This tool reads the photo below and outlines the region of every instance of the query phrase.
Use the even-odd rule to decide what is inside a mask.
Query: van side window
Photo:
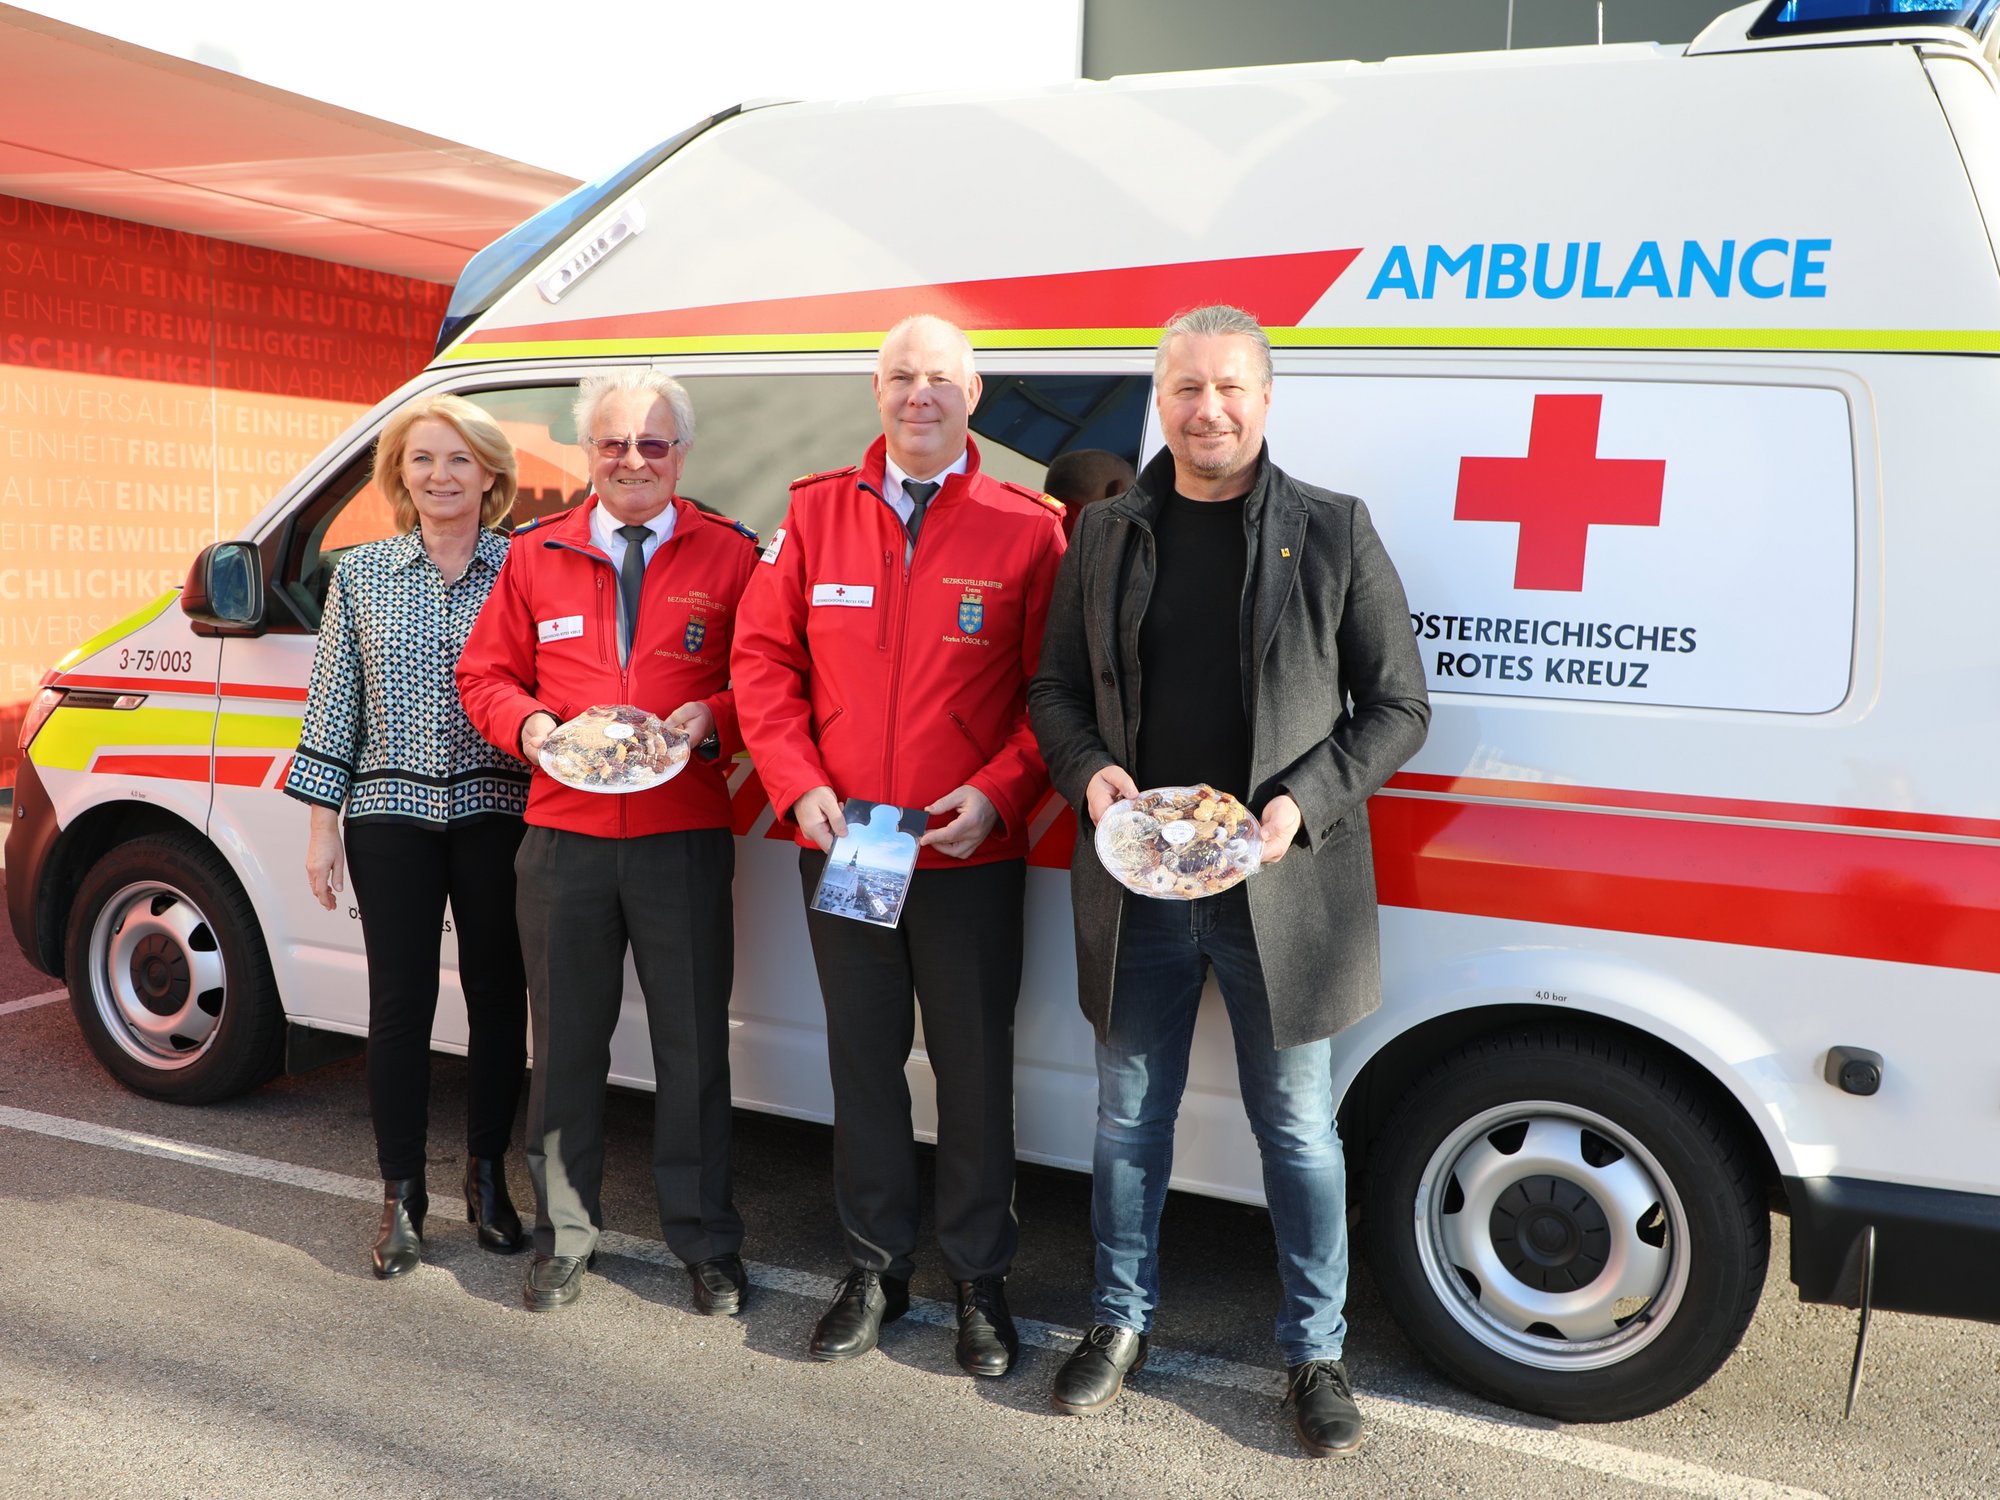
[[[870,379],[864,374],[679,374],[695,402],[697,440],[682,477],[681,493],[697,505],[739,521],[766,536],[782,522],[792,482],[803,474],[857,463],[881,431]],[[989,376],[971,424],[988,473],[1040,489],[1047,463],[1074,448],[1104,448],[1136,462],[1149,382],[1140,375],[1009,374]],[[273,623],[273,630],[315,630],[332,570],[347,549],[394,534],[392,507],[372,482],[372,448],[353,455],[291,523],[276,576],[301,624]],[[520,495],[510,519],[516,525],[582,502],[590,482],[570,415],[576,387],[561,384],[459,392],[494,415],[514,443],[520,464]]]
[[[1045,465],[1061,453],[1084,449],[1105,449],[1137,465],[1139,436],[1146,415],[1150,380],[1139,375],[999,375],[987,380],[978,411],[973,415],[972,426],[983,451],[997,443]]]
[[[682,494],[695,503],[735,519],[766,536],[783,521],[792,482],[803,475],[858,463],[881,429],[870,378],[862,374],[706,375],[674,372],[690,392],[697,414],[697,440],[682,476]],[[1074,448],[1104,448],[1136,462],[1146,404],[1148,377],[1080,374],[988,374],[971,425],[987,473],[1039,489],[1049,461]]]
[[[373,446],[355,455],[292,520],[277,581],[303,623],[293,629],[316,630],[327,586],[341,555],[354,546],[391,536],[396,530],[391,504],[372,482]],[[561,384],[458,392],[493,415],[516,447],[521,490],[508,524],[516,525],[579,502],[587,491],[588,479],[571,420],[574,384]],[[273,629],[288,628],[274,620]]]

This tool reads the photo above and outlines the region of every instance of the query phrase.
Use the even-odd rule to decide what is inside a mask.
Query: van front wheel
[[[1675,1064],[1657,1054],[1601,1037],[1554,1031],[1489,1037],[1452,1052],[1411,1088],[1376,1139],[1367,1205],[1371,1264],[1393,1314],[1421,1352],[1454,1380],[1505,1404],[1570,1421],[1616,1420],[1659,1410],[1699,1387],[1736,1347],[1759,1301],[1768,1257],[1770,1224],[1752,1161],[1723,1110]]]
[[[238,881],[216,853],[193,834],[160,834],[129,841],[110,850],[85,876],[70,914],[64,955],[72,1009],[91,1048],[107,1069],[128,1087],[149,1097],[191,1104],[211,1103],[252,1089],[276,1074],[282,1054],[283,1015],[257,917]]]

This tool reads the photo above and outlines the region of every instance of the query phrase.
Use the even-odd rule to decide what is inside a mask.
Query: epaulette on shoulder
[[[704,520],[732,530],[747,540],[754,546],[759,542],[759,534],[753,529],[735,519],[710,511],[702,510],[698,512]]]
[[[571,514],[575,507],[570,507],[533,518],[514,527],[510,535],[520,536],[557,521]]]
[[[1046,507],[1060,516],[1066,513],[1065,504],[1047,493],[1010,481],[1002,481],[1003,487],[1023,497]]]
[[[859,465],[850,465],[843,468],[804,475],[792,482],[790,488],[795,489],[823,480],[843,477],[858,472]]]

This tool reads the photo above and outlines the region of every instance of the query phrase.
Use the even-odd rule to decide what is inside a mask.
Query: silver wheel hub
[[[1685,1291],[1689,1269],[1685,1212],[1672,1182],[1644,1146],[1613,1121],[1575,1105],[1529,1100],[1484,1111],[1448,1133],[1425,1167],[1414,1204],[1416,1241],[1426,1276],[1443,1307],[1478,1341],[1515,1362],[1559,1372],[1599,1369],[1629,1358],[1666,1328]]]
[[[226,1000],[226,973],[216,936],[206,916],[185,893],[161,881],[143,881],[119,889],[101,908],[91,930],[88,980],[92,1000],[107,1033],[125,1052],[152,1069],[182,1068],[201,1056],[215,1036]]]

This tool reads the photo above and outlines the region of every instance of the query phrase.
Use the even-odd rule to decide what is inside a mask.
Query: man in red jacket
[[[517,860],[519,923],[528,976],[534,1065],[527,1125],[527,1156],[538,1200],[534,1258],[523,1291],[528,1307],[542,1311],[575,1300],[600,1235],[604,1097],[628,945],[645,999],[657,1087],[653,1165],[664,1239],[689,1270],[695,1306],[704,1313],[734,1314],[746,1296],[741,1221],[732,1202],[729,1172],[730,1089],[727,1010],[733,975],[733,839],[724,770],[740,744],[727,662],[737,604],[756,559],[754,534],[676,497],[675,487],[695,431],[692,407],[682,386],[657,371],[635,371],[584,380],[576,404],[577,430],[591,466],[593,493],[583,506],[520,530],[456,670],[467,717],[491,743],[520,753],[533,769],[525,835]],[[598,704],[629,704],[663,717],[698,748],[675,778],[646,790],[611,796],[568,787],[541,769],[538,751],[553,728]]]
[[[1004,1375],[1019,1350],[1003,1289],[1017,1240],[1013,1209],[1013,1017],[1020,985],[1027,820],[1048,784],[1024,708],[1063,542],[1059,503],[982,473],[967,427],[981,389],[965,334],[939,318],[918,315],[892,329],[880,350],[875,387],[884,433],[859,466],[798,480],[783,528],[774,534],[744,595],[732,660],[747,744],[775,808],[798,823],[802,882],[809,903],[851,796],[925,810],[930,816],[899,924],[890,929],[811,910],[806,915],[823,995],[836,1120],[835,1192],[852,1267],[812,1336],[814,1358],[843,1361],[876,1347],[881,1325],[905,1313],[920,1209],[905,1067],[913,1042],[913,988],[938,1089],[936,1220],[941,1257],[958,1290],[957,1362],[974,1375]]]

